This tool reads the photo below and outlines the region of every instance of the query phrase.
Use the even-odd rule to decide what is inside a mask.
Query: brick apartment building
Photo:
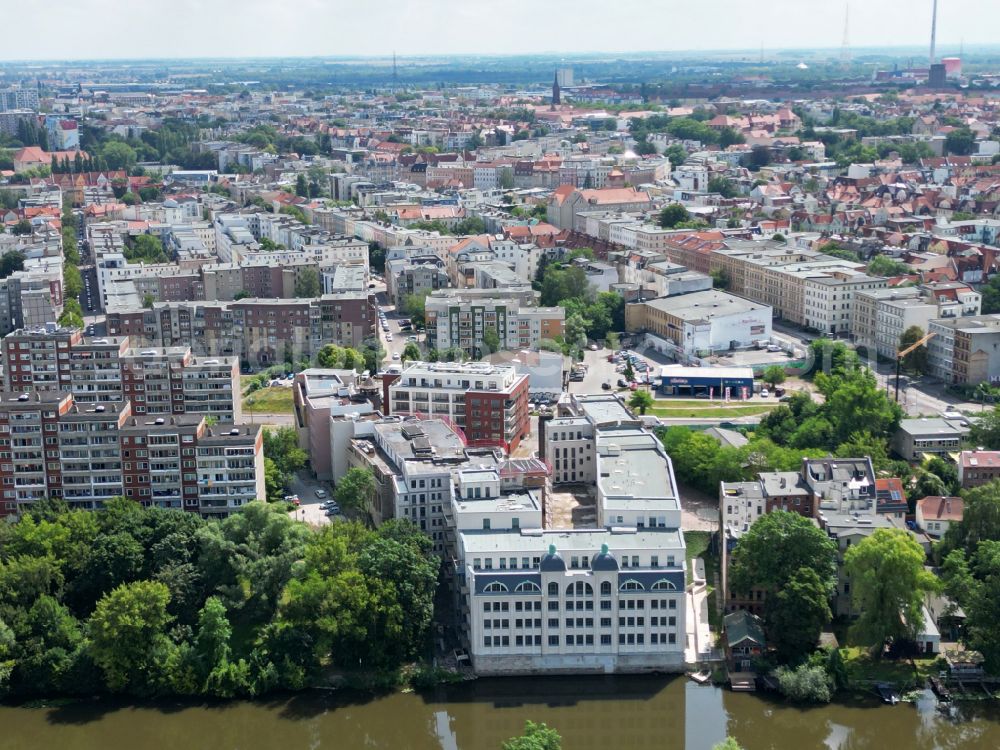
[[[514,367],[480,362],[454,363],[409,362],[398,378],[383,379],[385,412],[389,414],[420,415],[435,418],[445,417],[459,427],[471,446],[497,445],[513,452],[530,431],[530,420],[528,408],[528,375],[518,375]]]

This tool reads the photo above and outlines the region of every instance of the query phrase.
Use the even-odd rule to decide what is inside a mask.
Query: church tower
[[[558,81],[558,72],[557,70],[553,81],[552,92],[552,98],[551,102],[553,107],[561,104],[561,98],[560,89]]]

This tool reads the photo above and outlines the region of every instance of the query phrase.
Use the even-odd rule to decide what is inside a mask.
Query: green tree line
[[[174,510],[144,509],[132,500],[110,500],[103,512],[71,511],[58,501],[41,501],[17,523],[0,525],[0,694],[20,697],[121,693],[132,695],[252,696],[319,683],[328,670],[391,670],[422,652],[431,618],[438,565],[429,538],[407,522],[391,521],[374,531],[348,521],[314,529],[294,521],[280,508],[255,502],[221,522]]]

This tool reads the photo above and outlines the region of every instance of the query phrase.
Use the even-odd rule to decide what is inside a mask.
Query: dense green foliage
[[[774,675],[778,682],[779,688],[783,695],[793,701],[801,703],[829,703],[832,697],[832,689],[831,680],[826,670],[821,666],[816,666],[809,664],[802,664],[795,668],[781,667],[774,671]]]
[[[535,723],[529,720],[525,725],[524,733],[503,743],[502,750],[561,750],[561,737],[555,729],[549,727],[544,723]]]
[[[924,551],[908,531],[900,529],[877,529],[870,535],[848,549],[844,557],[845,569],[852,582],[851,594],[853,605],[861,614],[851,629],[852,637],[880,655],[885,644],[897,641],[912,641],[923,626],[923,605],[925,593],[937,589],[937,579],[924,568],[925,556]]]
[[[761,435],[759,431],[752,436],[748,444],[738,448],[721,446],[718,441],[705,433],[682,426],[674,426],[660,432],[661,440],[671,458],[678,480],[713,496],[717,495],[720,482],[748,481],[755,478],[760,471],[798,471],[803,457],[819,458],[826,454],[822,449],[809,450],[784,447]]]
[[[801,515],[784,511],[773,511],[756,520],[738,542],[732,554],[730,566],[730,588],[745,595],[757,588],[765,592],[764,622],[769,645],[775,648],[779,659],[795,663],[813,650],[821,630],[832,618],[827,601],[834,590],[836,564],[836,548],[834,542],[821,530]]]
[[[282,428],[265,431],[264,438],[264,466],[266,499],[272,503],[278,503],[283,500],[286,488],[299,470],[305,467],[309,455],[298,446],[297,435],[293,427],[282,427]]]
[[[20,696],[89,695],[107,691],[141,695],[257,695],[278,689],[298,689],[321,679],[326,668],[391,668],[419,653],[431,618],[438,563],[430,552],[430,540],[409,523],[392,521],[373,531],[352,523],[333,524],[317,531],[290,519],[283,510],[257,503],[221,522],[178,511],[142,508],[131,500],[116,499],[102,512],[70,511],[58,502],[43,502],[17,523],[0,525],[0,692]]]
[[[565,308],[566,321],[563,341],[559,342],[567,354],[579,353],[588,340],[604,340],[609,333],[625,330],[624,298],[619,294],[612,292],[596,292],[594,285],[590,283],[583,269],[571,262],[577,258],[593,258],[593,252],[587,249],[572,250],[562,260],[544,260],[539,265],[535,286],[540,292],[541,304],[545,306],[560,306]]]
[[[170,259],[167,254],[160,239],[152,235],[140,235],[134,239],[131,245],[127,245],[124,250],[124,255],[128,261],[136,263],[168,263]]]
[[[834,344],[825,339],[813,342],[810,354],[814,359],[814,383],[825,400],[819,405],[806,393],[795,393],[787,404],[783,404],[762,419],[758,433],[778,444],[803,449],[807,448],[839,452],[838,447],[864,436],[868,442],[881,442],[895,431],[902,417],[902,409],[888,398],[869,369],[859,366],[857,355],[840,342]]]
[[[874,276],[882,276],[889,277],[906,275],[912,272],[912,269],[905,263],[895,260],[884,255],[877,255],[869,263],[867,269],[868,273]]]

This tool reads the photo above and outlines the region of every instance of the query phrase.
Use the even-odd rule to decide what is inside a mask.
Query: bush
[[[777,679],[781,693],[791,700],[796,702],[829,703],[832,697],[831,681],[826,670],[821,666],[811,666],[807,663],[795,668],[781,667],[774,671],[773,676]]]

